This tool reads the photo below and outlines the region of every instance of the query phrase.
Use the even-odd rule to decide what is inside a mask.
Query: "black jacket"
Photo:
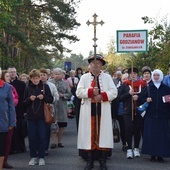
[[[47,84],[43,84],[41,80],[38,85],[34,85],[31,81],[29,81],[26,87],[24,97],[24,104],[26,108],[27,116],[27,120],[33,120],[40,119],[44,119],[44,102],[48,103],[52,103],[53,101],[53,97],[50,90],[49,86]],[[39,95],[42,94],[44,95],[44,99],[42,100],[41,100],[37,98],[33,101],[30,100],[30,96],[33,95],[37,96]],[[43,87],[44,85],[45,93],[46,94],[43,94]]]
[[[123,84],[119,90],[119,96],[118,94],[119,101],[122,101],[123,103],[123,114],[132,114],[132,95],[129,94],[130,86],[129,86],[131,82],[128,79],[127,81],[123,83]],[[141,95],[143,92],[145,85],[146,87],[146,82],[142,81],[144,80],[139,79],[135,82],[134,83],[134,89],[137,89],[134,91],[139,91],[139,87],[141,84],[141,91],[138,95],[138,99],[137,101],[133,101],[133,110],[134,114],[137,114],[137,106],[141,105],[142,104],[141,99]]]
[[[14,86],[18,94],[19,98],[17,106],[15,107],[17,119],[19,119],[23,118],[24,112],[25,110],[23,106],[23,100],[25,88],[25,83],[21,81],[16,78],[15,80],[10,82],[10,84]]]

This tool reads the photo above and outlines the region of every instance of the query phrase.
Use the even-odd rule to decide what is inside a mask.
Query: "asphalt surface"
[[[68,126],[69,127],[65,128],[63,139],[64,148],[49,149],[49,156],[45,156],[46,165],[44,166],[34,165],[36,166],[28,166],[28,163],[30,159],[27,139],[26,138],[27,148],[28,151],[25,153],[21,153],[13,155],[10,155],[9,158],[8,163],[9,163],[14,166],[14,170],[35,170],[33,169],[40,170],[83,170],[86,164],[86,162],[79,156],[78,151],[76,147],[77,143],[77,137],[76,120],[74,119],[69,119]],[[141,155],[141,157],[140,158],[126,159],[126,153],[121,150],[122,147],[120,141],[119,143],[115,143],[114,150],[113,148],[112,156],[107,159],[107,162],[108,170],[170,170],[170,158],[166,158],[164,163],[152,162],[150,162],[150,157],[146,155]],[[98,170],[100,169],[98,161],[95,161],[93,170]]]

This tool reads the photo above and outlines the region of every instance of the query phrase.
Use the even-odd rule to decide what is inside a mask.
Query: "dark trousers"
[[[123,115],[119,115],[116,117],[119,123],[120,130],[120,134],[122,143],[122,145],[126,145],[126,139],[125,134],[126,136],[125,130],[125,126],[124,119]]]
[[[132,140],[134,136],[134,148],[139,148],[140,141],[141,137],[142,126],[143,122],[142,117],[139,115],[135,115],[134,118],[133,122],[132,120],[132,116],[130,115],[123,115],[124,119],[126,132],[125,131],[126,135],[126,141],[128,145],[128,149],[132,149]]]
[[[46,124],[44,120],[29,120],[27,121],[28,127],[28,134],[29,144],[30,154],[31,158],[39,156],[37,157],[41,158],[44,158],[45,154],[46,142]]]
[[[0,132],[0,157],[5,156],[5,149],[7,136],[7,132]]]
[[[23,128],[23,118],[18,118],[17,120],[16,127],[14,127],[14,131],[13,133],[11,145],[11,151],[9,152],[13,153],[17,153],[24,152],[26,151],[25,141],[25,137],[22,136]]]
[[[45,150],[48,150],[50,141],[51,131],[51,124],[46,124],[46,146]]]
[[[7,134],[6,138],[6,142],[5,153],[4,163],[6,163],[10,152],[11,145],[12,137],[14,129],[10,129]]]

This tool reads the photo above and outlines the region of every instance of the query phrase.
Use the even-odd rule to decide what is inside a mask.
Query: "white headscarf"
[[[161,70],[157,69],[155,69],[152,73],[151,78],[154,84],[157,88],[157,90],[160,86],[163,79],[163,72]],[[159,74],[160,76],[158,80],[159,81],[155,81],[154,76],[154,74]]]

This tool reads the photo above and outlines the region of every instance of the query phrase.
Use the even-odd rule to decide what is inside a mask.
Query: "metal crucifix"
[[[97,46],[96,41],[97,41],[96,34],[96,27],[99,23],[101,26],[105,23],[101,20],[100,22],[97,22],[97,16],[95,13],[93,16],[94,20],[95,21],[91,22],[89,20],[85,23],[89,26],[91,23],[94,27],[94,37],[93,39],[94,43],[93,48],[94,46],[94,60],[95,68],[94,72],[95,76],[95,87],[93,88],[98,88],[97,81],[97,73],[96,58],[96,50]],[[99,144],[98,141],[99,133],[98,120],[98,116],[97,109],[98,105],[96,101],[96,141],[95,141],[97,145]]]
[[[94,46],[94,55],[95,59],[94,57],[95,63],[95,88],[97,85],[97,75],[96,70],[97,72],[96,67],[96,50],[97,46],[96,41],[97,41],[96,34],[96,27],[99,23],[101,26],[105,23],[101,20],[100,22],[97,22],[97,16],[95,13],[93,16],[94,20],[95,21],[91,22],[89,20],[85,23],[89,26],[91,23],[94,27],[94,38],[93,39],[94,43],[93,48]]]

